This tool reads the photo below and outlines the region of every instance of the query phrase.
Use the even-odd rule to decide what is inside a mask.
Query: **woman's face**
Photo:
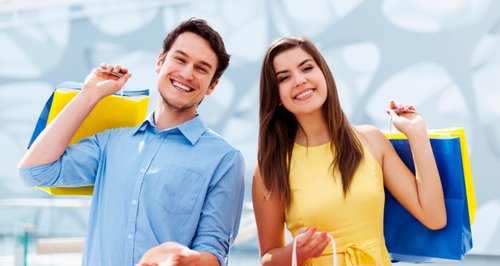
[[[321,108],[327,97],[327,90],[326,81],[323,73],[312,57],[302,49],[297,47],[285,51],[277,55],[273,61],[273,65],[278,83],[280,99],[283,106],[297,117],[316,113],[321,114]]]

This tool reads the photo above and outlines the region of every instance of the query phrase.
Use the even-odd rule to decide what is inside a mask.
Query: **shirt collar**
[[[149,126],[154,129],[155,133],[165,136],[170,133],[178,131],[194,146],[201,136],[207,129],[205,125],[197,113],[192,119],[172,128],[167,129],[163,131],[159,132],[154,122],[154,112],[152,112],[137,128],[134,133],[134,134],[145,131]]]

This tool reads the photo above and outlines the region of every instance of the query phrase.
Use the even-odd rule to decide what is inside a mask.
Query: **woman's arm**
[[[378,130],[374,131],[372,134],[382,152],[382,165],[385,186],[396,199],[417,219],[424,225],[430,229],[435,230],[445,227],[447,222],[443,191],[438,170],[427,133],[426,127],[426,123],[422,115],[416,112],[411,112],[398,114],[391,109],[387,112],[391,117],[396,128],[407,136],[410,144],[415,165],[415,175],[405,166],[392,146],[385,136]]]
[[[260,172],[258,167],[256,167],[253,178],[252,194],[254,213],[256,219],[259,243],[259,247],[262,265],[291,265],[292,251],[292,243],[285,245],[284,233],[285,213],[284,206],[281,204],[279,196],[276,192],[270,193],[267,191],[261,177]],[[318,233],[315,228],[309,228],[304,230],[296,236],[297,240],[297,260],[299,266],[308,258],[320,256],[323,251],[329,243],[329,238],[324,234]]]

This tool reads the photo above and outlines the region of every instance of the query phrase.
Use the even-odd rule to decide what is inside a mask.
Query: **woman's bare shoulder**
[[[372,141],[378,139],[382,137],[386,138],[385,137],[381,130],[371,125],[353,125],[352,127],[361,138],[368,139],[368,141]]]
[[[380,129],[370,125],[356,125],[352,127],[356,132],[362,144],[373,156],[380,164],[382,164],[384,151],[386,144],[387,140],[385,136]]]

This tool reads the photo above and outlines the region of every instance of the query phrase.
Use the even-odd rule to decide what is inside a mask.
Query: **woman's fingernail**
[[[317,228],[316,227],[312,227],[311,229],[313,233],[316,232]]]
[[[321,235],[321,237],[326,237],[327,233],[328,232],[322,232]]]

